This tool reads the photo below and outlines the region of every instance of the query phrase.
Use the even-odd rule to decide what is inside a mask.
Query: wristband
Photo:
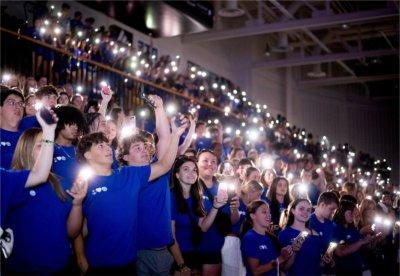
[[[212,208],[216,209],[216,210],[220,209],[218,208],[213,205],[212,204]]]
[[[43,143],[52,144],[56,143],[54,141],[45,139],[42,139],[41,142]]]
[[[182,263],[178,265],[179,272],[180,271],[184,269],[184,268],[188,268],[187,267],[185,263]]]

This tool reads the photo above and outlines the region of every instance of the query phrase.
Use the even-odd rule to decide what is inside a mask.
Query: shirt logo
[[[259,248],[261,250],[267,250],[268,249],[266,245],[260,245]]]
[[[0,145],[1,143],[1,146],[11,146],[11,143],[7,141],[1,141]]]
[[[351,235],[347,235],[346,238],[346,239],[350,239],[351,237]]]
[[[54,163],[60,162],[61,161],[65,161],[66,159],[66,157],[64,156],[58,156],[54,158]]]
[[[246,214],[247,213],[243,211],[239,211],[240,216],[243,216],[241,215],[245,216]]]
[[[98,193],[104,192],[108,191],[108,188],[104,186],[103,187],[99,187],[93,190],[92,191],[92,195],[96,195]]]
[[[34,190],[30,190],[29,192],[30,196],[34,197],[35,195],[36,197],[36,192]]]
[[[322,231],[318,233],[320,234],[318,235],[323,236],[323,232]]]

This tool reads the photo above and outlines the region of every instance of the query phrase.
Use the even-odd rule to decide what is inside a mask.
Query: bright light
[[[164,71],[165,74],[167,74],[171,71],[167,68],[165,68]]]
[[[139,116],[144,117],[146,117],[147,113],[145,110],[141,110],[139,113]]]
[[[103,81],[100,82],[100,86],[103,87],[109,86],[108,85],[108,83],[107,82],[103,80]]]
[[[191,74],[190,77],[192,79],[193,79],[197,76],[195,74]]]
[[[196,67],[192,66],[191,69],[192,72],[195,72],[196,71]]]
[[[172,69],[173,72],[175,72],[179,69],[178,68],[177,66],[173,66]]]
[[[111,116],[109,115],[108,115],[105,117],[106,121],[110,121],[111,120]]]
[[[225,85],[221,85],[221,90],[225,90],[226,86]]]
[[[330,162],[332,163],[330,164],[335,164],[336,163],[336,159],[334,158],[332,158]]]
[[[226,113],[230,113],[231,112],[231,108],[228,106],[227,105],[224,109],[225,114]]]
[[[215,99],[214,98],[210,98],[210,102],[213,103],[215,102]]]
[[[218,84],[217,83],[213,83],[212,87],[215,89],[219,88],[218,87]]]
[[[82,179],[82,180],[86,181],[91,178],[94,174],[94,171],[89,167],[85,167],[81,169],[79,173],[78,178]]]
[[[172,115],[176,113],[177,109],[175,104],[171,103],[169,103],[166,107],[166,112],[168,115]]]
[[[252,119],[253,123],[256,123],[254,124],[258,123],[258,118],[254,118]]]
[[[78,85],[80,86],[77,86],[77,92],[81,93],[83,90],[82,86]]]
[[[125,52],[126,49],[123,47],[122,47],[118,50],[122,53]]]
[[[390,227],[392,225],[392,221],[389,219],[387,218],[383,220],[383,225],[388,226],[386,227]]]
[[[208,130],[205,134],[205,138],[209,139],[211,136],[210,132]]]
[[[201,75],[202,75],[203,78],[207,76],[207,73],[203,71]]]
[[[142,72],[139,70],[137,70],[135,74],[137,75],[135,76],[139,76],[137,77],[141,76]]]
[[[381,216],[377,216],[374,218],[374,222],[378,224],[382,223],[383,222],[383,218]]]
[[[232,130],[232,128],[230,127],[226,127],[225,131],[227,134],[231,134]]]
[[[125,126],[121,129],[121,133],[120,135],[122,139],[128,138],[129,137],[133,135],[135,131],[134,130],[132,127],[133,126]]]
[[[351,164],[353,163],[353,158],[349,157],[348,159],[348,163]]]
[[[40,102],[36,102],[34,106],[34,107],[36,110],[40,110],[44,105],[43,103],[39,101]]]
[[[171,66],[176,66],[176,62],[174,61],[172,61],[171,64]]]
[[[62,15],[62,13],[61,12],[57,12],[57,16],[60,18]]]
[[[50,23],[49,22],[49,20],[44,20],[44,23],[47,27]]]
[[[238,128],[235,132],[236,135],[240,135],[241,132]]]
[[[206,89],[205,88],[202,84],[199,88],[201,92],[202,91]]]
[[[82,37],[83,36],[83,32],[82,31],[78,31],[77,33],[78,37]]]
[[[2,79],[3,82],[7,82],[11,79],[11,75],[6,73],[7,74],[3,74]]]
[[[308,192],[308,188],[307,184],[303,183],[301,183],[300,185],[299,183],[298,190],[299,192],[303,194],[309,193]]]
[[[57,26],[54,30],[54,32],[57,36],[58,35],[61,33],[61,29],[58,27]]]
[[[261,160],[261,166],[265,169],[272,169],[274,166],[275,161],[274,160],[272,157],[266,157]]]
[[[288,173],[287,177],[290,182],[294,177],[295,176],[291,173]]]
[[[46,32],[46,28],[42,27],[40,29],[40,33],[43,34]]]
[[[214,119],[214,124],[218,124],[219,122],[219,120],[218,119]]]

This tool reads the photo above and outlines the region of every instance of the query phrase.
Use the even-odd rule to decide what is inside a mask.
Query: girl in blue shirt
[[[286,223],[284,224],[284,228],[279,234],[279,240],[283,246],[292,245],[294,253],[292,257],[288,261],[286,269],[288,270],[288,275],[321,275],[321,256],[324,252],[323,240],[315,230],[309,228],[309,223],[312,207],[308,199],[297,199],[289,205],[287,214],[288,214]],[[331,261],[328,257],[324,257],[324,261],[329,262]]]
[[[198,246],[203,238],[202,232],[208,232],[215,219],[219,208],[226,204],[226,198],[220,198],[215,196],[212,204],[212,208],[207,213],[203,204],[202,190],[198,181],[199,174],[197,165],[194,158],[182,156],[177,159],[173,168],[172,182],[173,184],[171,200],[172,229],[175,242],[171,248],[175,261],[175,270],[182,272],[189,272],[200,268]]]
[[[37,187],[27,189],[19,195],[26,198],[23,203],[12,209],[5,219],[5,225],[13,230],[16,237],[13,252],[6,264],[6,270],[10,273],[47,274],[64,272],[68,269],[72,253],[69,240],[80,228],[81,221],[75,219],[76,210],[80,211],[83,199],[86,195],[87,185],[74,185],[70,191],[70,183],[60,183],[54,175],[50,173],[46,183]],[[32,168],[38,156],[39,149],[55,141],[43,140],[41,130],[37,128],[32,128],[25,131],[18,142],[12,164],[12,168],[18,170]],[[68,197],[67,192],[72,198]]]
[[[272,221],[274,225],[279,225],[279,222],[281,214],[288,206],[290,202],[289,187],[289,183],[287,179],[283,177],[276,177],[272,182],[267,194],[267,199],[270,206]]]
[[[277,275],[279,267],[279,265],[287,261],[293,253],[290,245],[282,249],[276,236],[270,232],[271,220],[271,216],[268,204],[262,200],[252,201],[247,207],[246,220],[246,228],[252,228],[246,232],[244,228],[245,234],[242,240],[242,250],[243,260],[247,269],[247,275]]]
[[[362,272],[367,269],[364,258],[361,253],[362,246],[368,244],[373,240],[373,236],[369,235],[363,238],[360,233],[354,225],[354,215],[356,207],[355,203],[348,200],[344,200],[342,199],[339,204],[339,207],[335,214],[333,219],[334,223],[333,230],[333,240],[340,244],[335,251],[336,256],[335,260],[336,264],[336,275],[362,275]]]

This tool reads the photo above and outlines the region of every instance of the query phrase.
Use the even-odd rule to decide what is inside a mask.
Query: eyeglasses
[[[8,106],[15,107],[23,108],[25,105],[26,104],[22,101],[17,101],[10,99],[6,100],[5,102]]]

